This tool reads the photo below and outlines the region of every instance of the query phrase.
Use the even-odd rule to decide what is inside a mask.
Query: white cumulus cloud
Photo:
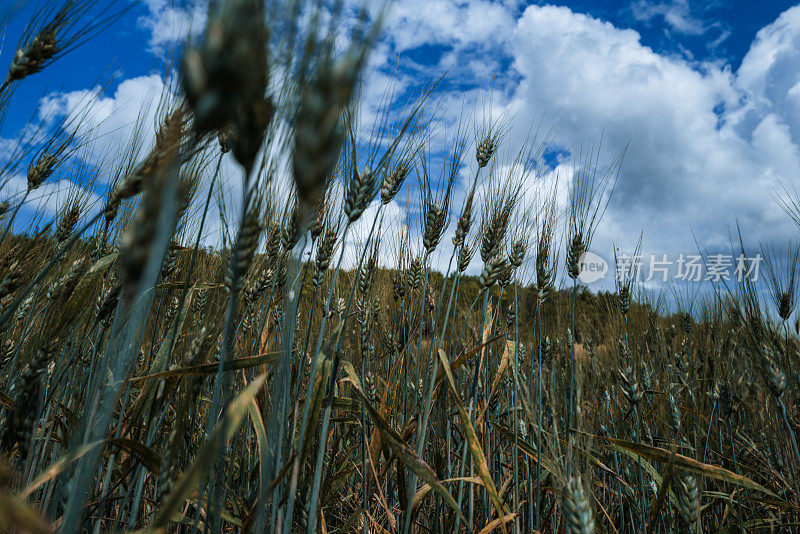
[[[417,84],[436,79],[445,67],[449,69],[440,91],[442,126],[449,126],[473,105],[482,112],[481,90],[491,91],[492,117],[504,110],[510,127],[503,141],[506,146],[520,145],[537,123],[557,124],[556,147],[567,150],[602,138],[600,163],[607,162],[628,147],[613,200],[597,234],[594,249],[609,256],[613,242],[630,249],[643,230],[645,252],[677,254],[726,247],[738,221],[750,242],[780,238],[797,231],[772,198],[782,183],[793,184],[800,165],[800,6],[789,9],[759,32],[738,69],[722,62],[701,62],[660,54],[644,44],[638,32],[560,6],[523,6],[517,1],[491,2],[484,0],[410,0],[396,3],[386,21],[385,36],[372,57],[367,74],[364,117],[372,120],[388,86],[410,94]],[[90,97],[95,117],[84,128],[91,129],[98,154],[127,140],[145,105],[144,132],[153,132],[156,110],[152,103],[166,90],[161,76],[153,75],[125,80],[108,94]],[[204,18],[198,3],[147,0],[151,16],[141,23],[151,30],[153,49],[181,40]],[[663,16],[676,31],[695,35],[699,23],[683,1],[637,3],[640,17]],[[47,105],[66,111],[88,96],[84,91],[50,96]],[[394,231],[404,228],[405,206],[396,205]],[[434,66],[418,62],[420,50],[434,53]],[[577,163],[566,159],[562,171]]]

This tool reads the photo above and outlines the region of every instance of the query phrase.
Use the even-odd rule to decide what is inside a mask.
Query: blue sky
[[[788,1],[753,2],[744,0],[732,1],[709,0],[686,2],[632,2],[628,0],[618,0],[599,2],[588,0],[567,2],[550,2],[555,5],[565,6],[576,12],[587,13],[594,17],[612,22],[616,27],[633,29],[640,33],[642,43],[652,48],[658,53],[688,55],[697,60],[723,60],[735,69],[749,49],[756,34],[759,30],[776,19],[778,15],[795,4]]]
[[[665,56],[678,56],[692,62],[714,61],[724,64],[735,70],[749,49],[758,31],[773,21],[796,2],[778,0],[765,2],[705,0],[700,2],[629,0],[574,0],[545,2],[486,2],[487,5],[503,6],[510,13],[521,14],[529,4],[563,6],[575,13],[582,13],[612,24],[617,28],[628,28],[638,32],[642,44]],[[202,27],[202,2],[188,0],[146,0],[130,3],[130,7],[117,23],[96,35],[90,42],[49,67],[46,74],[29,78],[24,89],[15,95],[15,104],[3,129],[6,135],[24,125],[42,97],[52,93],[82,90],[94,84],[111,82],[105,92],[110,95],[123,80],[165,71],[179,38],[192,28]],[[0,61],[7,65],[14,53],[16,41],[38,6],[36,1],[21,1],[0,11],[0,16],[6,19],[0,51]],[[437,74],[436,68],[444,52],[452,50],[451,42],[431,40],[420,45],[402,49],[403,58],[430,68],[430,77]],[[466,86],[482,88],[480,80],[453,76]],[[501,77],[510,70],[507,61],[497,73]],[[464,5],[484,3],[459,1],[452,4]],[[416,3],[395,0],[399,6]],[[449,87],[462,86],[451,79]],[[117,3],[125,7],[126,0]]]
[[[629,144],[618,186],[593,248],[608,259],[614,243],[630,250],[643,230],[645,253],[695,253],[698,245],[711,252],[727,248],[735,222],[740,221],[750,243],[795,237],[797,229],[773,201],[780,184],[797,185],[800,152],[800,10],[793,2],[765,1],[612,0],[601,2],[586,0],[528,3],[515,0],[396,0],[386,23],[384,38],[371,56],[364,93],[365,113],[375,110],[388,85],[410,99],[425,82],[447,73],[437,96],[448,105],[441,109],[440,126],[449,131],[466,108],[479,116],[506,116],[507,152],[522,143],[534,123],[556,126],[559,148],[603,139],[602,156],[607,161]],[[167,60],[191,28],[203,28],[204,8],[200,1],[147,0],[133,6],[118,23],[19,87],[0,136],[11,140],[44,100],[63,113],[97,83],[108,83],[101,96],[91,100],[104,120],[95,125],[98,135],[94,156],[123,143],[141,105],[156,99],[164,84]],[[7,65],[33,7],[27,6],[7,19],[0,62]],[[575,171],[575,163],[566,159],[556,171],[562,181]],[[406,209],[401,198],[393,210],[400,225]],[[535,205],[538,185],[531,183],[526,200]],[[357,0],[347,1],[350,8],[360,5]],[[466,166],[475,166],[468,156]]]

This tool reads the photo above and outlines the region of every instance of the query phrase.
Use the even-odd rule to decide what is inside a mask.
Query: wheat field
[[[99,204],[75,188],[54,218],[36,211],[29,201],[44,184],[73,168],[86,140],[75,132],[80,113],[24,139],[11,150],[0,179],[24,173],[28,188],[3,195],[0,211],[0,526],[2,532],[353,532],[395,533],[800,532],[800,351],[796,306],[799,250],[788,235],[786,250],[764,250],[765,274],[757,281],[728,282],[699,293],[641,288],[631,273],[617,272],[614,291],[590,291],[581,282],[583,261],[615,188],[625,153],[601,164],[594,144],[584,150],[564,203],[544,180],[533,204],[521,201],[523,178],[540,178],[545,171],[528,163],[547,151],[553,138],[545,127],[523,147],[508,147],[504,134],[511,117],[463,123],[457,131],[435,136],[436,80],[409,103],[388,101],[373,125],[360,122],[359,97],[369,53],[381,36],[381,17],[359,17],[344,42],[335,31],[339,11],[326,3],[229,0],[213,3],[206,27],[176,52],[173,90],[160,98],[156,123],[136,126],[156,131],[152,145],[123,147],[96,162]],[[62,0],[35,17],[21,36],[0,93],[0,114],[11,108],[31,77],[46,77],[51,63],[115,22],[125,6],[82,0]],[[383,217],[399,197],[414,199],[416,221],[400,237],[386,230]],[[800,225],[800,196],[787,193],[774,206]],[[740,228],[730,248],[743,254],[747,228]],[[224,237],[208,242],[209,227]]]

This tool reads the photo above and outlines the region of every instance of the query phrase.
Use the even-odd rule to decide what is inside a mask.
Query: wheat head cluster
[[[60,120],[30,123],[4,153],[0,178],[0,529],[4,532],[350,532],[399,533],[800,532],[800,368],[796,306],[799,246],[764,246],[764,277],[715,285],[706,291],[644,290],[633,276],[618,276],[614,291],[592,292],[580,283],[582,260],[604,218],[625,154],[603,161],[598,144],[571,151],[577,171],[559,184],[543,161],[553,147],[554,130],[536,128],[521,148],[510,146],[510,116],[463,122],[443,133],[436,79],[412,98],[385,97],[371,120],[361,105],[371,51],[381,39],[381,24],[390,6],[358,11],[337,2],[224,0],[210,2],[207,23],[176,50],[154,124],[140,120],[129,143],[99,155],[85,149],[93,141],[88,101]],[[32,77],[46,77],[50,65],[119,21],[129,7],[123,2],[63,0],[43,3],[19,39],[0,93],[0,117],[13,108]],[[800,197],[785,187],[775,203],[800,226]],[[42,194],[55,182],[72,183],[53,216]],[[387,216],[403,204],[411,224],[390,226]],[[740,228],[731,249],[744,252],[748,228]]]

